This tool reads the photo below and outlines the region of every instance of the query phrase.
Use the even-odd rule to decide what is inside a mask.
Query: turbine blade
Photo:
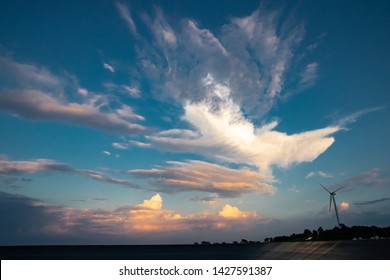
[[[343,186],[334,191],[333,193],[335,193],[340,190],[346,187],[346,186],[347,185]]]
[[[320,184],[322,188],[324,188],[327,192],[331,194],[331,192],[327,189],[321,184]]]
[[[332,196],[333,197],[331,193],[330,195],[330,199],[329,208],[329,212],[331,212]]]
[[[334,196],[333,197],[333,201],[335,209],[336,216],[337,220],[338,226],[340,226],[339,214],[338,213],[337,206]]]

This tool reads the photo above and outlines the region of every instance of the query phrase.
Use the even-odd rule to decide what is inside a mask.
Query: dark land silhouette
[[[390,260],[390,227],[382,228],[377,227],[357,226],[349,227],[342,225],[331,229],[325,229],[319,228],[315,230],[306,229],[301,233],[294,233],[290,235],[265,238],[263,242],[257,241],[249,241],[245,239],[228,243],[212,243],[208,241],[204,241],[190,245],[99,245],[71,246],[67,245],[61,246],[0,246],[0,256],[1,260],[14,259],[21,259],[26,260],[35,259],[42,260],[57,259],[66,260],[70,259],[113,260],[151,260],[156,259],[191,260],[201,259],[206,260],[262,259],[267,260],[319,260],[323,259],[344,260]]]

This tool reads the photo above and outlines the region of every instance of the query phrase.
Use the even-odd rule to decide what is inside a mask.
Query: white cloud
[[[310,177],[318,176],[324,178],[332,178],[333,176],[332,174],[323,172],[324,171],[311,171],[313,172],[309,172],[305,177],[307,179],[312,178]]]
[[[84,96],[88,95],[88,90],[84,88],[78,88],[77,91],[80,95]]]
[[[120,86],[125,90],[125,92],[129,94],[131,97],[135,98],[139,98],[140,96],[140,91],[137,87],[133,87],[124,85]]]
[[[363,115],[368,114],[366,113],[374,112],[380,110],[382,110],[386,107],[382,106],[377,106],[379,107],[372,107],[358,111],[359,112],[354,113],[342,118],[339,118],[336,123],[337,125],[343,127],[344,129],[346,125],[356,122],[357,119]]]
[[[148,208],[150,209],[161,210],[162,208],[162,198],[159,194],[155,194],[150,200],[144,200],[144,202],[138,206]]]
[[[123,143],[117,143],[115,142],[112,144],[113,148],[121,150],[126,150],[128,147],[128,145]]]
[[[107,156],[111,156],[111,153],[107,151],[102,151],[103,154]]]
[[[208,98],[197,103],[187,103],[184,107],[185,111],[183,119],[192,125],[195,129],[194,131],[182,130],[170,130],[147,137],[154,147],[179,152],[190,152],[199,153],[217,160],[255,165],[263,172],[269,172],[272,165],[287,167],[294,163],[298,163],[312,161],[329,148],[334,143],[334,138],[329,136],[341,129],[337,126],[331,126],[324,128],[290,135],[274,130],[277,125],[276,121],[257,127],[250,121],[244,117],[239,107],[230,97],[230,89],[225,85],[216,82],[210,77],[204,81],[207,88]]]
[[[243,193],[258,192],[269,195],[274,193],[276,189],[267,183],[274,179],[265,176],[257,172],[248,170],[237,170],[201,161],[196,161],[192,160],[187,162],[168,162],[171,166],[148,169],[143,169],[129,170],[128,173],[138,177],[147,179],[152,181],[153,185],[159,190],[172,193],[176,192],[193,191],[207,192],[217,194],[221,197],[236,197]]]
[[[110,65],[106,63],[105,64],[104,62],[103,67],[112,73],[115,73],[115,69]]]
[[[185,18],[170,25],[162,11],[157,8],[153,16],[143,14],[143,18],[155,36],[152,40],[145,38],[138,40],[135,48],[137,52],[139,63],[134,67],[133,71],[148,78],[149,85],[156,98],[168,100],[175,99],[178,103],[198,102],[208,96],[202,81],[209,72],[218,83],[229,85],[230,95],[235,104],[239,106],[245,114],[251,114],[259,119],[267,113],[282,95],[285,81],[290,75],[299,78],[297,70],[289,74],[290,66],[304,33],[303,26],[291,20],[281,21],[278,13],[265,11],[260,9],[246,17],[232,19],[219,28],[209,29],[192,19]]]
[[[129,29],[132,33],[133,35],[137,35],[137,31],[136,26],[130,14],[130,11],[128,6],[118,1],[115,2],[117,3],[115,3],[121,18],[127,23]]]
[[[130,140],[129,143],[131,145],[143,148],[147,148],[151,147],[151,144],[147,143],[140,142],[138,141]]]

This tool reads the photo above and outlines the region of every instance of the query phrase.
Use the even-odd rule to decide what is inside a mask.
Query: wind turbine
[[[331,211],[331,207],[332,201],[333,199],[333,202],[335,210],[338,225],[340,228],[340,223],[338,211],[335,199],[336,192],[340,190],[346,186],[341,187],[336,190],[332,192],[331,192],[321,184],[320,184],[330,195],[330,201],[329,208],[329,212]]]

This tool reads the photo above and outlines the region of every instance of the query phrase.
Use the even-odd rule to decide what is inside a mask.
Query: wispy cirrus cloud
[[[313,62],[313,63],[308,64],[303,71],[300,76],[302,76],[300,78],[299,87],[303,89],[306,88],[313,86],[317,78],[318,73],[319,65],[317,62]]]
[[[152,17],[145,13],[141,14],[143,19],[148,26],[152,32],[157,43],[162,49],[168,49],[164,47],[167,45],[172,48],[176,47],[177,41],[177,37],[176,33],[172,27],[168,22],[163,12],[160,8],[156,7],[155,10],[155,15]]]
[[[109,99],[103,95],[95,94],[89,97],[86,89],[81,90],[75,88],[74,93],[79,92],[74,100],[70,101],[65,91],[68,85],[65,79],[58,78],[47,70],[39,68],[33,65],[18,63],[8,58],[0,57],[0,78],[5,78],[7,81],[0,90],[0,110],[14,114],[27,119],[53,121],[57,121],[77,125],[81,125],[113,133],[133,134],[147,131],[145,127],[134,122],[143,121],[143,117],[134,113],[132,108],[121,103],[114,108],[109,104]]]
[[[336,183],[329,186],[330,189],[344,188],[351,187],[379,187],[384,186],[390,183],[390,168],[375,168],[369,171],[363,172],[357,175],[351,177],[341,182]]]
[[[118,86],[117,84],[110,82],[108,82],[104,84],[104,87],[110,92],[118,92],[124,94],[125,96],[129,96],[133,98],[140,98],[141,96],[141,92],[138,86],[132,85],[119,84]]]
[[[168,162],[169,166],[146,169],[130,170],[127,172],[140,178],[151,180],[154,187],[162,191],[170,193],[189,191],[207,192],[216,194],[220,197],[236,197],[244,193],[257,192],[270,195],[275,194],[276,188],[266,182],[272,182],[272,178],[264,176],[257,172],[248,170],[241,170],[233,169],[222,166],[201,161],[196,161],[192,160],[187,162]]]
[[[135,49],[137,51],[139,64],[133,70],[146,77],[152,90],[156,93],[155,97],[166,100],[173,99],[182,104],[190,101],[194,102],[202,100],[208,94],[204,91],[202,80],[210,73],[220,83],[225,83],[229,85],[232,100],[239,105],[245,114],[253,114],[257,119],[267,114],[277,100],[283,94],[285,80],[292,74],[288,71],[298,47],[303,38],[304,32],[303,25],[292,20],[281,21],[279,12],[258,9],[248,16],[240,18],[232,18],[225,24],[219,28],[214,28],[214,32],[193,19],[184,18],[180,20],[174,20],[165,15],[161,8],[155,8],[153,16],[143,13],[141,17],[155,37],[137,37]],[[314,63],[306,66],[306,73],[303,77],[305,83],[309,85],[314,79],[314,68],[318,68],[318,64]],[[126,17],[120,16],[127,22]]]
[[[135,24],[131,16],[129,7],[125,4],[118,1],[116,1],[115,4],[117,8],[121,18],[126,22],[129,29],[132,33],[133,35],[137,35],[137,29]]]

